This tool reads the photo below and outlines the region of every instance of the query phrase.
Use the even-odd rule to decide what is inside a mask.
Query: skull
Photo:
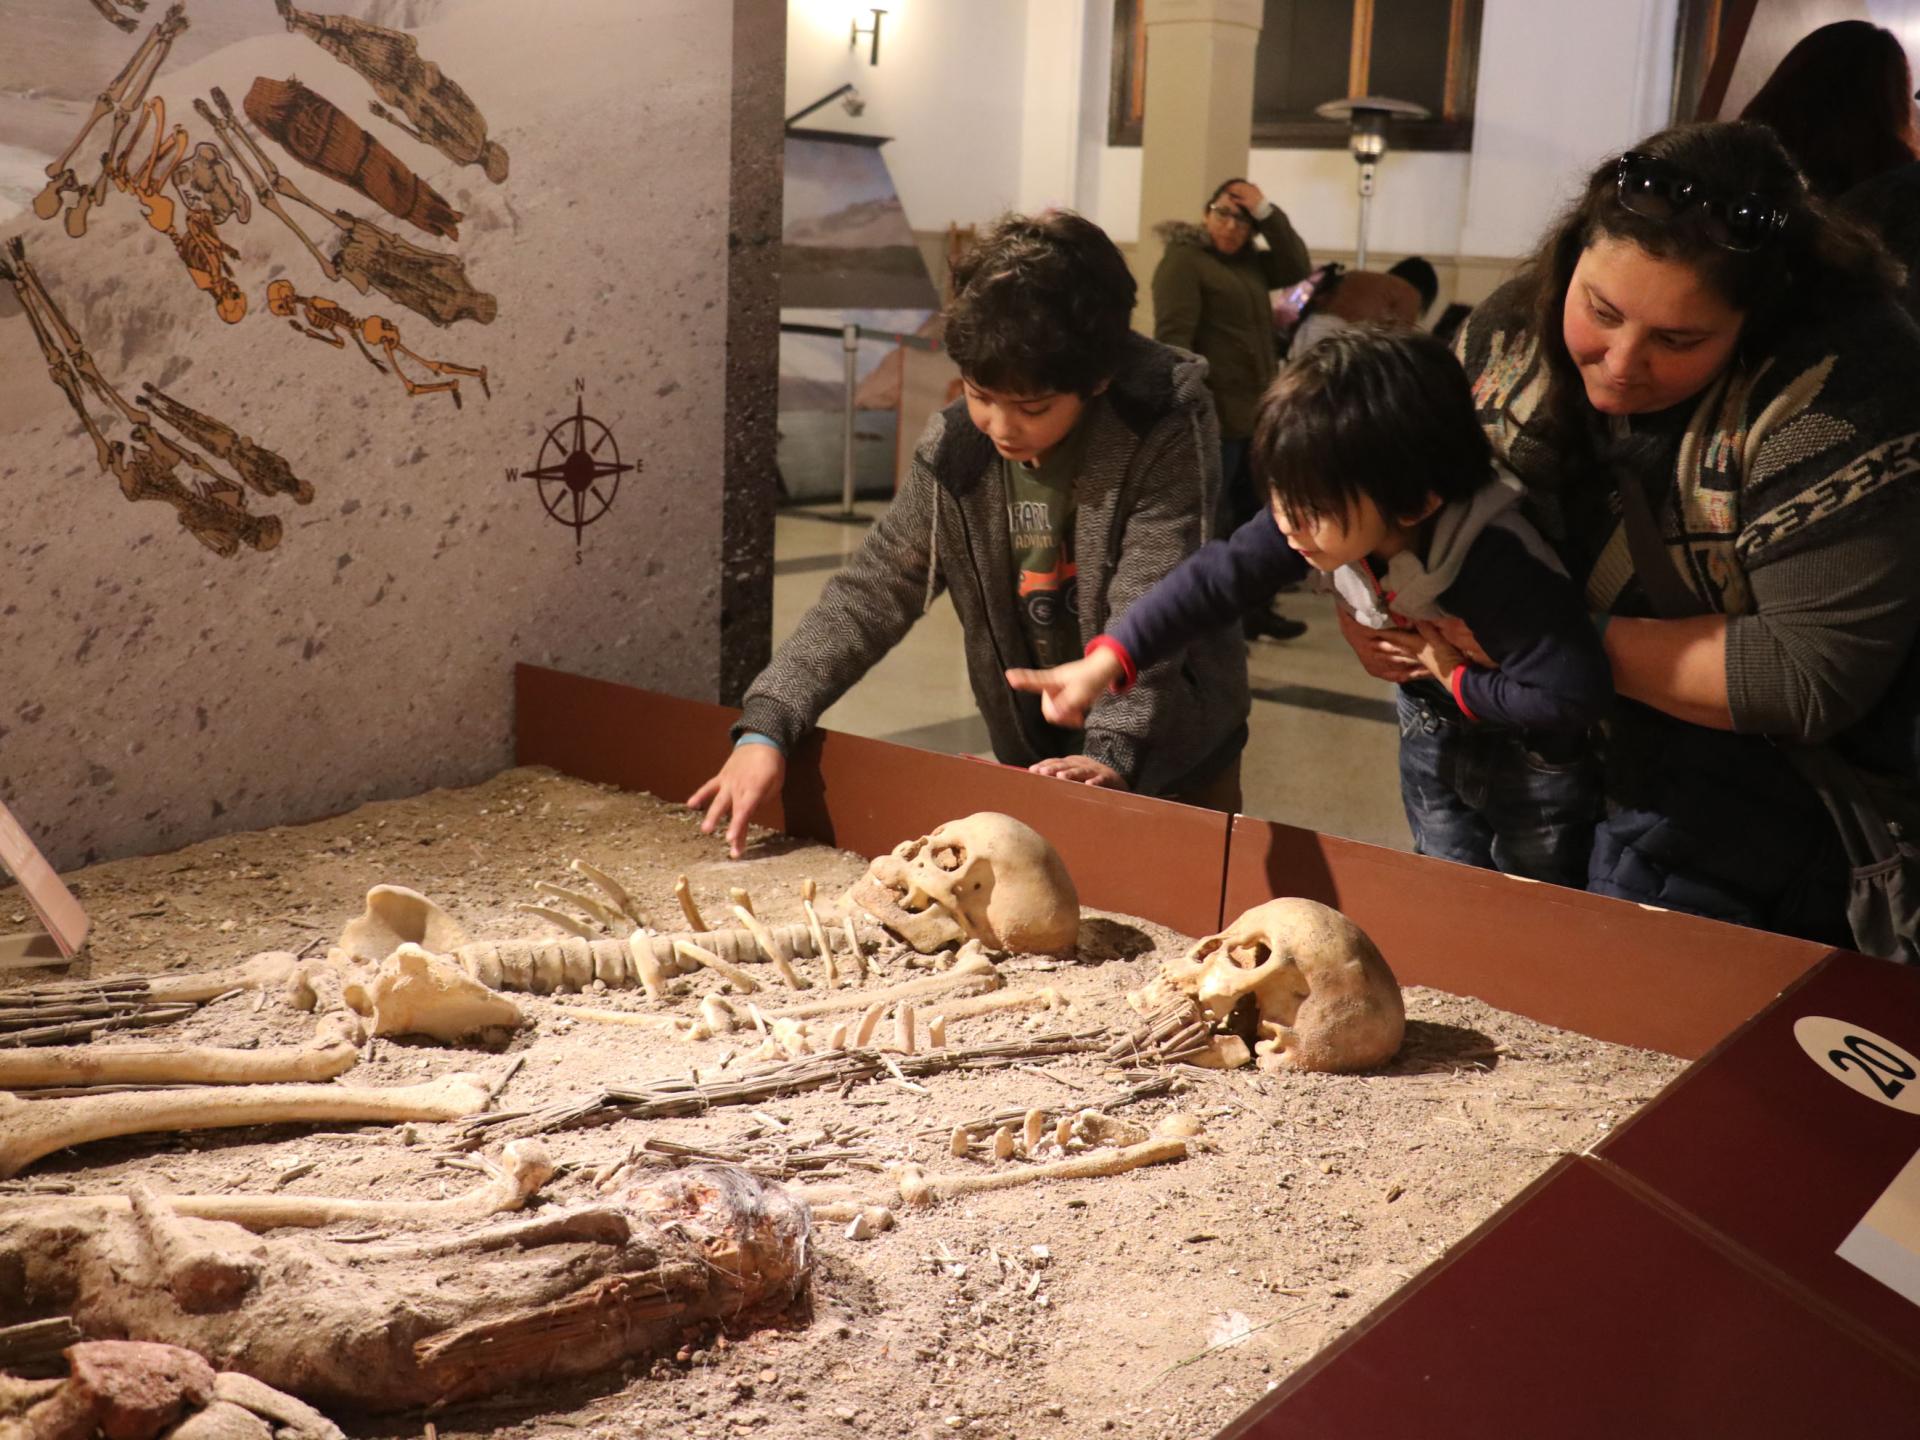
[[[1181,995],[1195,1000],[1217,1024],[1227,1021],[1242,1000],[1250,996],[1258,1014],[1255,1052],[1262,1070],[1359,1071],[1383,1064],[1397,1052],[1404,1034],[1404,1010],[1399,985],[1370,938],[1340,912],[1310,900],[1284,897],[1246,911],[1227,930],[1200,940],[1185,957],[1166,962],[1154,982],[1127,997],[1135,1009],[1148,1014]]]
[[[922,954],[974,939],[991,950],[1020,953],[1063,950],[1076,943],[1079,923],[1078,895],[1063,862],[1045,838],[1028,826],[1002,813],[982,812],[946,824],[879,857],[849,894],[849,901]]]

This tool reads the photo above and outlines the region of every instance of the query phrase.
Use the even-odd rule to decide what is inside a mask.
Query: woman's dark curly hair
[[[1633,146],[1684,173],[1707,195],[1727,199],[1756,193],[1785,211],[1785,225],[1753,252],[1728,250],[1713,241],[1699,205],[1660,220],[1627,211],[1618,198],[1618,160],[1609,160],[1592,172],[1583,192],[1551,226],[1522,274],[1549,378],[1543,414],[1557,447],[1572,461],[1585,449],[1590,416],[1580,375],[1564,341],[1563,312],[1573,273],[1584,251],[1602,239],[1627,240],[1651,256],[1689,265],[1713,291],[1744,316],[1740,344],[1744,351],[1762,350],[1784,325],[1837,304],[1880,295],[1890,301],[1899,271],[1870,232],[1830,212],[1810,195],[1799,171],[1771,129],[1750,122],[1715,122],[1670,128]]]
[[[1819,27],[1795,43],[1739,117],[1770,126],[1800,167],[1814,196],[1830,202],[1865,180],[1918,158],[1912,103],[1913,80],[1903,47],[1893,32],[1863,20],[1846,20]]]
[[[998,220],[952,268],[953,297],[945,311],[944,345],[965,379],[980,388],[1012,395],[1094,394],[1118,368],[1138,290],[1124,257],[1102,229],[1077,214],[1056,209],[1037,216],[1007,215]]]
[[[1492,475],[1492,453],[1461,366],[1447,345],[1427,332],[1363,325],[1334,332],[1289,363],[1260,401],[1251,449],[1253,467],[1288,518],[1308,525],[1322,518],[1348,519],[1364,495],[1390,520],[1404,522],[1426,510],[1431,495],[1445,504],[1468,497]]]

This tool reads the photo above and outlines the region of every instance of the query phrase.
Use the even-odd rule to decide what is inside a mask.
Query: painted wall
[[[1029,0],[888,0],[878,66],[868,64],[869,42],[863,38],[857,52],[848,45],[851,20],[871,21],[870,7],[835,0],[788,0],[787,114],[793,113],[848,81],[856,85],[867,106],[863,116],[849,116],[836,104],[807,117],[806,126],[893,137],[883,151],[912,227],[918,231],[944,230],[949,223],[973,224],[1014,206],[1021,190],[1022,138],[1028,91],[1026,35]],[[1036,9],[1071,6],[1078,0],[1039,0]],[[1034,112],[1046,109],[1036,94]]]
[[[473,287],[496,298],[497,318],[437,325],[395,296],[329,279],[295,234],[260,205],[216,229],[248,313],[228,325],[133,197],[111,186],[79,240],[22,208],[100,90],[163,11],[153,4],[125,36],[83,3],[18,0],[0,57],[0,236],[21,238],[26,258],[117,394],[137,403],[145,381],[280,456],[297,482],[241,491],[233,461],[210,452],[147,476],[174,498],[129,499],[112,470],[143,454],[131,421],[91,394],[86,408],[114,450],[107,470],[59,389],[12,288],[0,284],[0,655],[0,794],[60,866],[341,810],[368,798],[472,781],[510,762],[510,670],[521,659],[707,698],[718,690],[733,8],[706,0],[577,0],[547,8],[512,0],[335,0],[325,8],[412,27],[422,53],[465,89],[511,162],[502,184],[368,115],[369,83],[252,0],[194,0],[191,28],[151,86],[195,143],[213,137],[190,103],[218,86],[239,106],[256,77],[300,77],[462,213],[455,236],[427,235],[259,137],[286,177],[320,206],[370,218],[408,245],[459,258]],[[221,504],[279,524],[223,557],[182,526],[203,483]],[[573,516],[571,487],[526,473],[582,450],[589,462],[633,468],[595,477],[583,503],[606,514],[578,531],[548,515]],[[307,334],[308,301],[391,322],[414,357],[361,350],[344,322]],[[458,364],[460,392],[408,395],[395,372],[433,383],[426,361]],[[287,200],[286,209],[327,255],[342,232],[316,211]],[[268,313],[273,280],[307,298],[290,318]]]

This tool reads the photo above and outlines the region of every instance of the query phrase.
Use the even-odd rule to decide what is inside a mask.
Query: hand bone
[[[1142,1166],[1181,1159],[1189,1152],[1186,1141],[1176,1138],[1161,1138],[1120,1149],[1104,1149],[1057,1162],[980,1174],[929,1176],[917,1166],[903,1166],[898,1178],[901,1199],[906,1205],[923,1206],[965,1195],[1009,1188],[1043,1180],[1089,1178],[1119,1174]]]
[[[386,1088],[293,1084],[254,1086],[243,1089],[189,1088],[31,1101],[0,1093],[0,1179],[10,1178],[42,1156],[70,1146],[131,1134],[286,1123],[381,1123],[452,1120],[481,1111],[492,1095],[489,1086],[478,1075],[459,1073],[412,1085]]]

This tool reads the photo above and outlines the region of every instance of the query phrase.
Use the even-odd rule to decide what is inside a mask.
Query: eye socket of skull
[[[942,841],[935,844],[932,849],[931,858],[934,864],[943,871],[954,872],[962,868],[966,860],[964,848],[955,843]]]

